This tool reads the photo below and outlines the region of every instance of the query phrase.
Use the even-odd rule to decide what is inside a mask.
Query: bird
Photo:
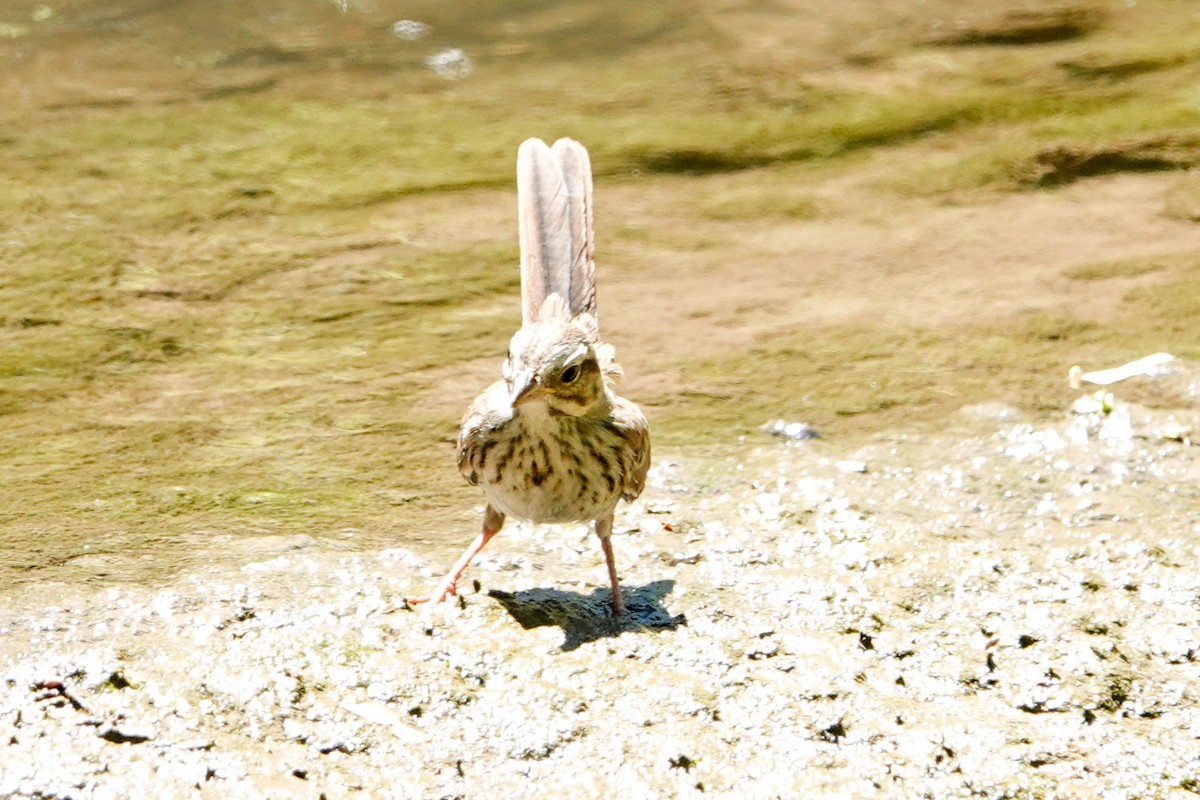
[[[430,594],[409,599],[409,603],[438,603],[457,595],[457,582],[472,560],[500,530],[508,516],[538,523],[591,522],[605,557],[612,595],[612,617],[625,614],[611,539],[616,505],[623,499],[631,502],[643,492],[651,459],[649,424],[639,407],[613,390],[623,374],[611,345],[600,341],[596,302],[591,165],[586,147],[574,140],[562,137],[551,146],[533,137],[518,147],[517,169],[522,325],[511,338],[501,377],[475,398],[463,417],[457,442],[457,464],[468,483],[481,486],[487,501],[480,533]]]

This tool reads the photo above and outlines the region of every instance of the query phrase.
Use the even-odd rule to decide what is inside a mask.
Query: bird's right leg
[[[486,508],[481,532],[445,576],[435,590],[424,596],[408,598],[407,603],[418,604],[427,602],[440,603],[450,596],[457,595],[457,581],[473,559],[494,535],[499,532],[505,520],[505,515],[495,509],[489,504]]]

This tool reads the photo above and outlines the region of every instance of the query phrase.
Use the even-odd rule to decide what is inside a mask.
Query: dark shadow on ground
[[[549,625],[561,627],[565,635],[561,649],[568,652],[590,641],[617,635],[624,631],[673,630],[687,622],[684,615],[672,615],[662,605],[663,598],[672,591],[675,581],[662,579],[639,587],[625,587],[622,592],[626,608],[623,617],[615,619],[610,616],[611,592],[607,589],[596,589],[588,595],[548,588],[538,588],[512,593],[492,589],[487,594],[498,601],[522,627],[527,629]]]

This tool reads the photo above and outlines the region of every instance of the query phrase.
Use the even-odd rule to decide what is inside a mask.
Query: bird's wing
[[[572,318],[582,313],[595,314],[595,305],[592,218],[592,185],[590,163],[586,149],[571,139],[559,139],[551,149],[540,139],[528,139],[519,147],[517,171],[523,324],[537,322],[546,297],[557,293],[566,303]]]
[[[612,421],[621,434],[629,448],[632,458],[628,464],[622,488],[622,497],[629,502],[635,500],[643,491],[651,461],[651,447],[649,425],[645,417],[637,405],[616,395],[614,400]]]
[[[476,397],[465,413],[460,428],[457,450],[457,463],[460,471],[471,485],[478,484],[484,476],[489,463],[502,455],[497,450],[500,441],[495,432],[512,417],[506,382],[502,379],[492,384]]]

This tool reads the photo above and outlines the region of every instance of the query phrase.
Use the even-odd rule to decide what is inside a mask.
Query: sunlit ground
[[[158,579],[257,535],[302,533],[354,546],[399,544],[450,551],[472,535],[478,496],[457,476],[450,447],[462,409],[493,377],[518,317],[513,169],[516,147],[527,136],[575,136],[590,148],[596,177],[601,322],[629,375],[626,392],[648,410],[658,452],[725,453],[771,418],[806,420],[835,441],[934,426],[963,404],[1000,399],[1035,413],[1055,414],[1075,396],[1064,378],[1072,363],[1106,365],[1164,349],[1187,359],[1200,356],[1200,185],[1187,169],[1200,159],[1200,9],[1182,2],[1043,4],[931,2],[749,4],[535,3],[190,2],[151,4],[76,1],[61,4],[7,3],[0,15],[0,579]],[[428,36],[409,40],[393,33],[402,18],[429,25]],[[447,78],[425,62],[454,47],[470,61],[443,55],[456,71]]]

